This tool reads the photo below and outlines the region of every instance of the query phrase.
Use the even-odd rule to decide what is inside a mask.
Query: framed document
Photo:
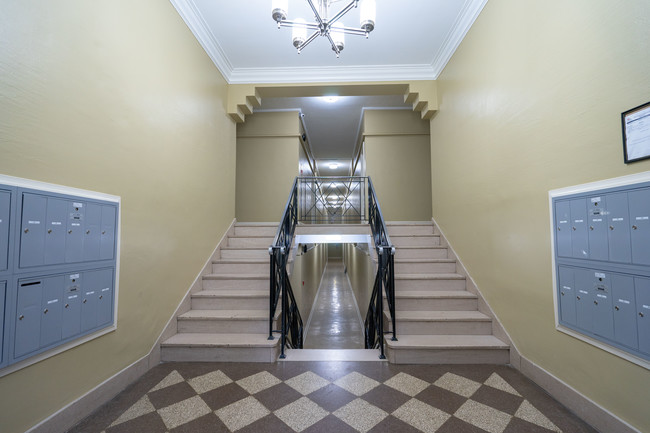
[[[622,113],[621,116],[623,137],[624,157],[625,164],[637,161],[650,158],[650,102],[642,105]]]

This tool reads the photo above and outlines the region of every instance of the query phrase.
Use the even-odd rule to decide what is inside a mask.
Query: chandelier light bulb
[[[343,50],[345,46],[345,34],[343,30],[344,24],[339,21],[332,25],[331,35],[334,42],[339,51]]]
[[[296,25],[292,29],[292,36],[293,46],[296,48],[300,47],[305,41],[307,36],[307,29],[305,25],[306,21],[300,18],[298,18],[294,21]]]
[[[279,24],[281,20],[286,20],[288,15],[288,0],[272,0],[272,16],[275,21]]]
[[[360,0],[360,20],[361,28],[368,33],[372,32],[375,26],[376,12],[376,5],[375,0]]]

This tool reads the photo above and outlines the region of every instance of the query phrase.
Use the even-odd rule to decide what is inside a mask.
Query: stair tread
[[[191,310],[178,316],[178,320],[258,320],[268,320],[269,316],[269,309],[264,310]],[[279,315],[280,309],[278,308],[276,312],[276,316]]]
[[[269,279],[269,274],[254,274],[236,273],[232,274],[226,273],[221,273],[217,274],[212,274],[204,275],[202,279],[215,280],[260,280]]]
[[[275,237],[275,235],[238,235],[234,234],[236,235],[229,235],[228,238],[236,238],[240,239],[245,238],[250,238],[254,239],[267,238],[273,240]]]
[[[279,222],[236,222],[234,227],[259,227],[272,226],[277,227],[279,226]]]
[[[267,248],[263,247],[247,246],[223,246],[222,245],[221,250],[246,250],[263,251],[267,251]]]
[[[396,246],[394,247],[398,250],[403,249],[448,249],[448,247],[447,246],[437,245],[429,246],[421,245],[423,246],[413,245],[399,245],[401,246]]]
[[[400,321],[491,321],[490,317],[478,311],[462,311],[464,310],[456,311],[405,311],[399,310],[395,312],[398,326]]]
[[[422,237],[439,238],[440,236],[441,235],[433,234],[394,234],[390,235],[390,238],[398,238],[417,237]]]
[[[268,264],[270,259],[264,258],[266,259],[258,258],[239,258],[237,259],[216,259],[211,262],[214,264],[259,264],[264,263]]]
[[[389,221],[385,222],[386,226],[433,226],[432,222],[426,221]]]
[[[409,299],[455,299],[459,298],[468,299],[476,299],[477,295],[467,291],[421,291],[396,291],[394,296],[398,299],[402,298]]]
[[[438,259],[430,258],[399,258],[395,257],[394,260],[395,263],[456,263],[456,259],[442,258],[436,258]]]
[[[467,278],[461,274],[453,273],[413,273],[411,274],[395,274],[395,279],[410,280],[418,280],[422,279],[427,280],[451,280],[449,279],[458,280],[463,280]]]
[[[265,297],[269,296],[269,290],[204,290],[199,292],[192,294],[192,298],[242,298]]]
[[[279,343],[279,339],[268,340],[268,334],[225,334],[203,333],[179,333],[162,342],[162,347],[274,347]]]
[[[389,337],[385,340],[388,346],[393,349],[424,349],[428,348],[445,349],[508,349],[510,346],[492,335],[398,335],[398,341],[391,341]]]

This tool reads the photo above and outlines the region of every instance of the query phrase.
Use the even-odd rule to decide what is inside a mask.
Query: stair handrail
[[[285,359],[285,347],[296,348],[303,348],[303,324],[292,289],[286,267],[298,219],[298,190],[297,186],[298,178],[295,178],[281,220],[272,245],[269,247],[270,263],[270,294],[269,341],[274,339],[273,333],[278,331],[281,335],[281,353],[280,358]],[[282,298],[281,330],[273,330],[274,319],[280,294]]]
[[[380,359],[385,359],[384,344],[383,302],[382,289],[385,293],[392,325],[392,341],[397,341],[396,334],[395,309],[394,257],[395,249],[390,239],[372,180],[368,176],[368,221],[371,228],[374,243],[378,259],[378,266],[372,294],[365,321],[365,349],[380,348]]]

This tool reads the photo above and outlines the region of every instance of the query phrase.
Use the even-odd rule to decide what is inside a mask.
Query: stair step
[[[386,339],[388,362],[400,364],[509,364],[509,346],[492,335],[420,335],[398,334],[398,341],[393,341]]]
[[[395,311],[398,335],[404,334],[409,335],[488,335],[492,333],[492,325],[491,318],[477,311]],[[391,316],[384,314],[388,322]]]
[[[448,258],[448,251],[447,247],[439,246],[426,247],[418,246],[401,246],[396,248],[395,259],[437,259]]]
[[[427,247],[440,245],[440,236],[431,234],[420,234],[398,235],[391,235],[389,232],[390,239],[394,246],[398,247],[405,246],[422,246]]]
[[[265,290],[206,290],[193,294],[191,298],[191,306],[192,310],[226,310],[249,309],[262,310],[269,307],[269,289]]]
[[[212,266],[212,272],[215,274],[241,273],[250,274],[260,274],[269,273],[270,261],[268,257],[264,259],[222,259],[213,261]]]
[[[414,273],[456,273],[456,260],[447,258],[437,259],[396,259],[393,261],[395,262],[396,272],[401,274]]]
[[[466,280],[464,276],[456,273],[433,273],[429,274],[395,274],[395,285],[396,291],[427,290],[465,290],[466,286]]]
[[[203,276],[202,284],[203,290],[214,289],[236,289],[259,290],[269,289],[269,274],[224,274],[212,274]]]
[[[264,223],[236,223],[234,228],[234,232],[235,236],[269,236],[274,237],[278,229],[279,223],[269,222]]]
[[[263,310],[191,310],[178,316],[178,333],[247,333],[252,334],[268,332],[269,320],[269,309]],[[275,319],[279,317],[280,311],[277,309]]]
[[[232,247],[245,248],[265,248],[268,252],[268,248],[273,242],[275,236],[235,236],[231,237],[228,237],[228,246]]]
[[[422,234],[434,234],[434,225],[430,222],[397,222],[386,222],[387,229],[390,237],[391,236]]]
[[[268,334],[249,334],[239,333],[235,334],[229,333],[220,334],[212,333],[180,333],[173,336],[161,344],[161,361],[166,362],[253,362],[276,362],[279,351],[279,339],[268,340]]]
[[[246,248],[225,246],[220,249],[221,259],[261,259],[269,257],[268,248]]]
[[[478,309],[478,298],[476,295],[466,291],[398,291],[395,293],[396,301],[396,311],[471,311]]]

